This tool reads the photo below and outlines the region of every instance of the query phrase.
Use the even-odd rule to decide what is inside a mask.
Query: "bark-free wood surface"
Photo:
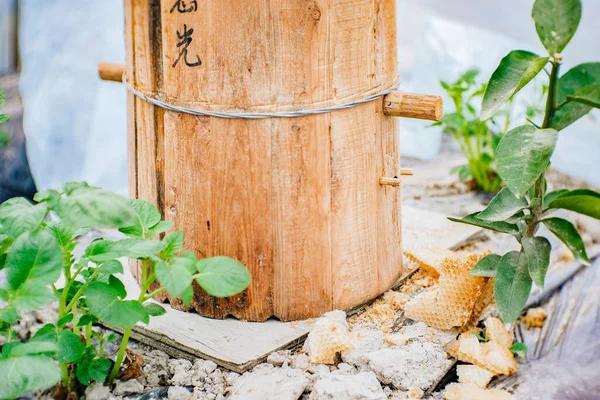
[[[176,227],[185,231],[186,248],[194,249],[200,257],[223,255],[234,257],[246,265],[252,274],[252,282],[247,291],[230,299],[214,299],[196,287],[192,308],[205,316],[223,318],[232,315],[242,319],[263,321],[272,316],[285,320],[313,317],[335,308],[349,309],[381,294],[401,276],[400,188],[380,185],[379,178],[400,176],[397,119],[384,115],[382,99],[350,109],[308,117],[255,120],[200,117],[158,109],[130,96],[130,174],[133,195],[153,202]],[[134,87],[168,102],[194,108],[228,111],[280,111],[324,107],[355,101],[389,88],[397,82],[394,0],[253,0],[230,2],[211,0],[179,9],[175,0],[126,0],[127,74]],[[173,307],[183,307],[176,300]]]

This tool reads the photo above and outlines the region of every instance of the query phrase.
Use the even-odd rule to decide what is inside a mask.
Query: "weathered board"
[[[173,356],[187,358],[200,357],[211,360],[228,369],[241,373],[264,361],[268,354],[279,349],[292,348],[302,343],[311,327],[311,321],[283,322],[273,319],[261,323],[240,321],[233,318],[221,320],[206,318],[196,314],[177,310],[164,303],[167,313],[159,318],[153,318],[148,326],[140,324],[134,328],[133,338],[143,343],[159,348]],[[403,231],[408,243],[416,239],[421,244],[442,245],[448,248],[454,248],[466,242],[480,232],[478,228],[449,222],[443,214],[405,207],[402,214]],[[128,270],[124,280],[130,297],[136,297],[139,293],[139,286]]]

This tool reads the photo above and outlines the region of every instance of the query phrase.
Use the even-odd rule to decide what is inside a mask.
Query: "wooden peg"
[[[124,70],[126,69],[124,64],[111,63],[103,62],[98,65],[98,73],[101,79],[107,81],[122,82]]]
[[[391,186],[395,187],[400,186],[400,179],[395,177],[394,178],[386,177],[382,177],[379,181],[380,185],[385,186]]]
[[[403,176],[413,176],[413,170],[409,168],[401,168],[400,171],[400,175]]]
[[[441,96],[407,93],[396,90],[383,97],[383,110],[385,115],[392,116],[419,119],[435,121],[439,121],[442,117],[443,113],[443,102]]]

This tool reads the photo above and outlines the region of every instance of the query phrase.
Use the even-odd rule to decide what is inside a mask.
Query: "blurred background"
[[[7,93],[8,101],[3,112],[12,116],[12,121],[2,127],[6,132],[0,141],[0,201],[18,195],[30,195],[36,189],[55,188],[68,181],[84,181],[127,194],[126,123],[126,94],[123,85],[99,81],[96,65],[101,61],[125,62],[122,0],[0,0],[0,83]],[[454,112],[452,102],[439,81],[453,82],[467,70],[477,68],[480,72],[476,79],[480,83],[486,82],[501,58],[512,49],[525,49],[544,54],[529,14],[534,0],[479,1],[474,0],[397,0],[399,72],[403,90],[444,96],[446,113]],[[597,167],[600,160],[600,114],[593,110],[589,115],[562,131],[553,161],[554,168],[600,187],[600,174]],[[564,54],[564,71],[579,63],[600,59],[600,44],[596,19],[600,12],[600,0],[583,0],[583,17],[578,31]],[[401,152],[403,156],[432,160],[442,147],[443,127],[430,127],[431,123],[404,119],[401,124]],[[540,104],[540,85],[532,84],[514,104],[512,124],[521,125],[530,108]],[[28,170],[25,154],[30,162]]]

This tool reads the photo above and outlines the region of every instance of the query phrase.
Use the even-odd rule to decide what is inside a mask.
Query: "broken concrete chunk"
[[[129,380],[121,382],[122,381],[117,381],[115,385],[114,394],[116,396],[124,396],[128,395],[141,393],[144,391],[144,387],[141,383],[134,379]]]
[[[493,376],[493,373],[485,369],[475,365],[458,365],[457,368],[458,379],[460,383],[466,383],[473,384],[477,386],[482,388],[486,388]]]
[[[289,360],[291,355],[291,351],[289,350],[280,350],[282,351],[277,351],[272,353],[268,355],[267,360],[268,363],[273,365],[276,366],[281,366],[285,363],[289,363]]]
[[[333,373],[321,376],[315,382],[311,393],[308,400],[320,400],[324,399],[335,400],[386,400],[387,396],[385,395],[381,386],[373,372],[362,372],[355,374],[348,374],[342,371],[334,371]]]
[[[310,362],[317,364],[334,364],[336,361],[337,354],[346,352],[350,350],[352,339],[346,319],[346,314],[342,311],[337,310],[326,313],[316,321],[313,328],[309,334],[303,348],[308,354],[310,358]]]
[[[449,400],[515,400],[515,397],[506,391],[498,389],[484,389],[472,384],[464,383],[453,383],[448,385],[444,391],[444,399]]]
[[[85,390],[85,396],[86,400],[112,400],[116,398],[111,394],[111,390],[109,386],[104,386],[104,384],[96,382],[94,383]]]
[[[169,356],[165,353],[159,350],[154,350],[144,355],[144,364],[143,369],[145,382],[147,387],[154,387],[161,386],[166,384],[170,376],[168,365],[169,361]]]
[[[363,359],[366,354],[380,349],[383,347],[385,342],[383,333],[379,331],[364,329],[356,329],[352,331],[353,338],[351,350],[342,354],[342,360],[347,363],[354,365],[359,365],[364,363]]]
[[[173,387],[169,387],[167,397],[168,400],[189,400],[192,398],[193,394],[185,388],[180,386],[171,386]]]
[[[366,363],[363,368],[374,372],[382,383],[392,385],[397,389],[408,390],[416,386],[422,390],[426,390],[441,379],[453,362],[447,358],[442,346],[430,343],[411,343],[405,346],[379,350],[368,354],[364,356]]]
[[[457,338],[457,332],[453,330],[445,331],[438,330],[429,326],[422,322],[418,322],[407,326],[400,332],[411,341],[432,342],[444,346],[445,346]]]
[[[297,400],[302,394],[309,383],[309,378],[307,374],[300,370],[287,367],[281,368],[260,368],[244,374],[238,379],[235,385],[230,391],[231,395],[228,399],[235,400],[261,400],[265,399],[280,400]]]
[[[310,361],[308,356],[304,354],[300,354],[291,358],[290,366],[295,369],[300,369],[304,371],[308,369],[310,365]]]

